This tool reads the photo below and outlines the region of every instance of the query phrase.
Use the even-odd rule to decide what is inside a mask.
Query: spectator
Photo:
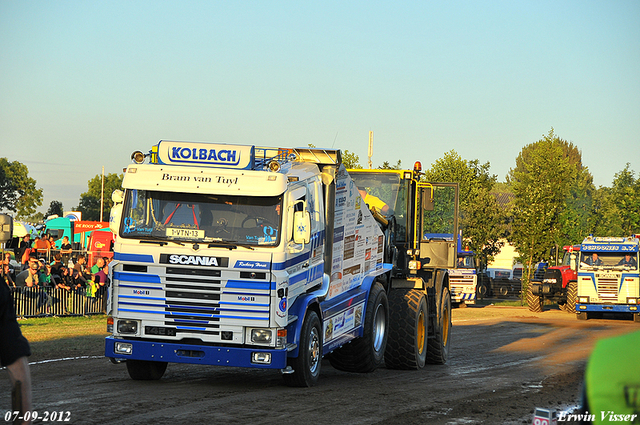
[[[2,265],[3,269],[3,273],[2,274],[3,280],[7,285],[7,286],[11,288],[15,288],[16,286],[10,270],[10,266],[8,264],[4,264]]]
[[[39,269],[38,261],[33,257],[29,257],[28,268],[17,275],[15,283],[17,287],[33,287],[38,285],[39,281],[39,277],[38,273]]]
[[[87,273],[86,266],[86,258],[84,254],[79,254],[77,260],[77,261],[74,266],[74,270],[77,270],[80,274],[80,275],[84,277]]]
[[[110,282],[108,275],[109,273],[109,267],[107,263],[109,261],[105,261],[105,264],[99,272],[95,274],[95,281],[97,285],[96,297],[98,297],[98,299],[102,299],[102,311],[106,313],[106,300],[107,302],[106,292]]]
[[[21,266],[21,270],[25,269],[28,262],[30,251],[31,253],[31,244],[29,235],[25,235],[20,243],[18,250],[18,254],[16,260],[20,262]]]
[[[92,268],[91,269],[91,273],[94,274],[98,273],[104,267],[105,263],[105,258],[101,257],[96,258],[96,262]]]
[[[52,275],[56,276],[60,276],[60,269],[63,265],[62,260],[62,256],[60,253],[56,253],[55,255],[54,253],[54,259],[52,264],[51,265],[51,271]]]
[[[50,247],[47,236],[46,234],[41,238],[36,237],[33,248],[35,248],[36,252],[37,252],[38,258],[42,258],[47,259],[49,255],[49,251]]]
[[[60,252],[62,258],[61,260],[64,266],[68,266],[68,263],[72,253],[72,246],[69,241],[69,238],[66,236],[64,236],[61,243]]]

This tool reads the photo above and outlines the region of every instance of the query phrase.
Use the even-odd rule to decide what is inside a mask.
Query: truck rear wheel
[[[371,372],[383,364],[385,349],[388,337],[389,315],[389,304],[386,292],[381,284],[376,281],[370,292],[364,319],[364,329],[363,336],[337,349],[329,355],[330,364],[336,369],[349,372],[366,373]]]
[[[565,306],[565,310],[569,313],[574,313],[576,310],[575,305],[576,307],[577,295],[577,282],[571,280],[567,285],[567,297]]]
[[[436,326],[434,338],[428,338],[427,361],[432,364],[445,364],[448,358],[451,323],[451,302],[449,289],[444,287],[442,291],[438,312],[436,319]]]
[[[532,284],[527,285],[526,298],[527,304],[530,311],[539,313],[543,312],[542,303],[542,298],[538,295],[533,294],[532,289]]]
[[[322,351],[321,324],[316,311],[309,311],[302,326],[298,356],[288,358],[288,365],[292,367],[295,372],[283,375],[285,384],[292,387],[310,387],[317,383],[321,369]]]
[[[428,332],[428,309],[425,295],[422,291],[413,289],[395,289],[390,292],[389,297],[390,314],[391,318],[389,329],[388,341],[384,357],[386,366],[391,369],[422,369],[426,363]]]
[[[126,361],[127,370],[130,376],[134,380],[160,380],[167,368],[167,362],[162,362],[138,360],[130,359]]]

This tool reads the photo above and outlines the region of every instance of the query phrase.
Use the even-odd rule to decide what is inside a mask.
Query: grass
[[[22,333],[30,342],[32,354],[29,361],[36,361],[66,357],[104,355],[104,339],[108,334],[106,330],[106,315],[95,315],[86,317],[64,317],[32,318],[19,321]]]

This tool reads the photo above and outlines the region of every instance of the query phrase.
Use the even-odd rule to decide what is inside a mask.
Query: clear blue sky
[[[610,186],[614,176],[629,162],[637,177],[640,172],[640,1],[356,1],[0,1],[0,156],[25,163],[44,192],[43,213],[54,199],[62,202],[66,210],[75,207],[89,179],[101,173],[121,173],[134,149],[146,151],[160,140],[206,141],[288,147],[313,145],[351,150],[366,166],[368,131],[374,131],[374,166],[400,159],[407,168],[420,159],[426,167],[452,149],[466,159],[491,163],[491,171],[502,182],[523,147],[540,139],[551,129],[578,147],[597,185]]]

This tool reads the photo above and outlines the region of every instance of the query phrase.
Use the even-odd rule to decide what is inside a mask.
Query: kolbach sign
[[[204,143],[165,141],[158,142],[158,159],[160,164],[178,165],[199,166],[219,167],[241,169],[250,169],[254,159],[255,152],[255,148],[250,146]]]

